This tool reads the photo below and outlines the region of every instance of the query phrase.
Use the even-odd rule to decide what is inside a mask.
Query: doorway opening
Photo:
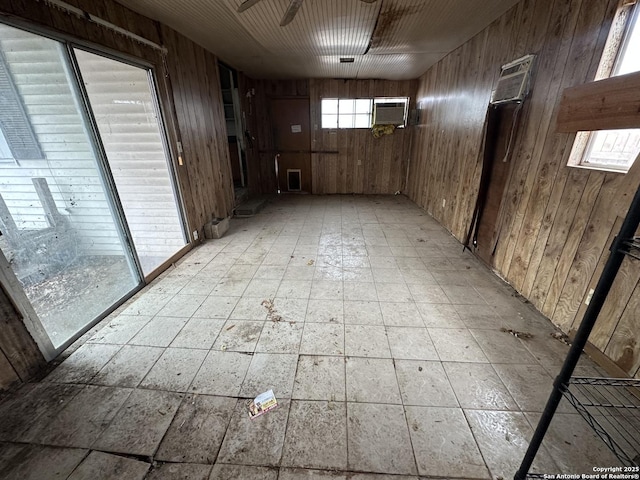
[[[235,205],[239,205],[244,200],[248,197],[247,166],[243,133],[244,132],[239,93],[238,84],[237,72],[223,63],[219,63],[219,70],[226,127],[229,152],[235,195]]]

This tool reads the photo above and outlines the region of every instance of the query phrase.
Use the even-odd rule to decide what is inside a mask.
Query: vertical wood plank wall
[[[411,97],[410,109],[414,107],[417,81],[358,80],[328,79],[293,80],[255,80],[243,76],[240,88],[245,115],[250,133],[255,137],[254,148],[248,154],[249,186],[254,193],[273,193],[277,189],[273,169],[275,154],[270,124],[269,98],[302,96],[310,99],[312,167],[312,194],[389,194],[404,190],[413,127],[398,129],[391,135],[375,139],[369,129],[321,129],[321,98]]]
[[[614,0],[524,0],[495,22],[434,66],[419,79],[418,98],[422,118],[415,134],[409,172],[408,193],[411,199],[428,211],[462,241],[470,222],[478,187],[481,164],[478,157],[488,102],[502,64],[529,53],[537,54],[532,91],[523,108],[520,127],[512,151],[512,171],[506,187],[501,214],[503,218],[493,267],[538,309],[566,332],[575,329],[582,317],[586,295],[595,284],[608,254],[608,247],[640,181],[640,161],[627,175],[566,167],[575,134],[555,134],[555,120],[563,89],[593,80],[618,2]],[[627,258],[590,340],[631,376],[640,377],[640,312],[638,308],[640,261]]]
[[[184,165],[174,165],[190,231],[199,230],[201,235],[204,224],[214,216],[225,217],[231,214],[234,206],[233,185],[227,143],[223,106],[216,57],[210,52],[171,29],[134,12],[111,0],[92,2],[88,0],[68,0],[69,3],[152,41],[166,46],[168,52],[164,60],[159,52],[76,16],[48,6],[44,2],[0,0],[0,19],[25,21],[30,25],[59,32],[117,54],[121,53],[153,65],[156,74],[160,99],[170,144],[176,160],[176,141],[182,141]],[[37,355],[11,356],[5,349],[0,357],[0,390],[17,377],[23,380],[31,370],[18,364],[23,361],[37,369],[41,359]],[[4,329],[0,329],[0,341],[13,342]],[[23,340],[34,342],[24,330]],[[165,76],[165,62],[169,77]]]

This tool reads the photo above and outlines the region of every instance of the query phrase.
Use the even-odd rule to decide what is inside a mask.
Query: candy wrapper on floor
[[[249,417],[253,419],[277,407],[278,403],[272,389],[257,396],[253,401],[249,402],[247,406],[248,408]]]

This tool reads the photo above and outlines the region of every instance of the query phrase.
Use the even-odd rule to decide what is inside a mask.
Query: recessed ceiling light
[[[340,63],[353,63],[354,61],[354,57],[341,57],[340,59]]]

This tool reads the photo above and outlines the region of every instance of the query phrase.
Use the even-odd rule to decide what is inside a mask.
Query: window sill
[[[608,167],[602,166],[590,166],[579,164],[573,165],[575,164],[568,164],[567,166],[571,168],[575,168],[594,171],[598,171],[606,173],[615,173],[624,174],[628,173],[629,169],[621,170],[623,169],[616,169]]]

